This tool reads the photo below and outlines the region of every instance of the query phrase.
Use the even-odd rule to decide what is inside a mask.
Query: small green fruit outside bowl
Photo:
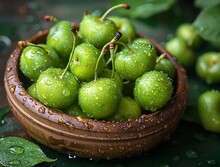
[[[154,40],[150,38],[146,38],[153,43],[159,54],[165,53],[166,57],[173,63],[176,70],[174,92],[171,99],[166,105],[166,106],[152,113],[144,113],[138,118],[132,118],[127,120],[115,121],[100,120],[84,118],[79,116],[71,116],[58,110],[45,106],[39,101],[30,96],[26,90],[30,86],[25,78],[19,69],[19,58],[23,49],[16,47],[9,57],[6,67],[4,79],[6,93],[9,106],[15,117],[26,130],[31,137],[50,148],[64,153],[86,158],[111,159],[125,158],[128,157],[146,152],[154,148],[163,142],[167,141],[167,136],[171,136],[177,127],[187,103],[188,95],[188,86],[186,72],[172,56]],[[33,43],[45,43],[48,30],[44,30],[39,32],[27,40]]]

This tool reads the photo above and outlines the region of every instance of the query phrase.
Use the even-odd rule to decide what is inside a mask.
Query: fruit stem
[[[111,44],[112,46],[112,42],[114,44],[121,38],[122,34],[120,32],[116,32],[115,36],[114,37],[111,41],[104,45],[102,49],[100,54],[96,63],[95,69],[95,73],[94,80],[96,81],[98,77],[97,70],[98,70],[98,66],[102,56],[107,52],[107,47]]]
[[[114,61],[115,55],[115,43],[110,43],[109,45],[110,55],[112,62],[112,71],[111,78],[114,78],[115,65]]]
[[[131,52],[132,50],[128,45],[122,42],[118,41],[117,40],[117,44],[119,44],[126,48]]]
[[[164,53],[162,54],[156,59],[156,63],[159,63],[164,57],[165,59],[165,55],[167,54]]]
[[[120,8],[130,9],[130,5],[126,4],[120,4],[116,5],[107,10],[100,19],[100,21],[103,21],[110,12],[115,9]]]
[[[42,49],[47,53],[48,53],[46,49],[40,46],[33,43],[22,40],[17,43],[19,48],[22,49],[23,49],[28,46],[37,47]]]
[[[76,37],[77,32],[76,29],[72,28],[74,29],[71,30],[73,34],[73,46],[71,51],[70,56],[68,63],[63,72],[61,76],[60,75],[60,79],[64,79],[63,78],[67,71],[72,60],[74,53],[75,49]]]

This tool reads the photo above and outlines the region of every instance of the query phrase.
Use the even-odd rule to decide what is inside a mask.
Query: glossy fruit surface
[[[208,130],[208,131],[220,133],[220,92],[216,90],[210,90],[212,91],[207,91],[205,92],[199,97],[197,105],[198,105],[198,109],[200,120],[204,129]]]
[[[67,114],[72,116],[79,117],[87,118],[88,117],[84,114],[86,113],[83,113],[81,108],[77,102],[74,102],[71,106],[63,110],[62,111]]]
[[[135,27],[131,21],[130,19],[122,17],[116,16],[112,16],[108,17],[108,19],[113,21],[116,25],[118,29],[118,31],[122,33],[122,38],[121,36],[120,41],[127,43],[132,40],[136,37],[136,31]]]
[[[100,20],[100,18],[96,16],[89,15],[85,15],[80,23],[80,33],[83,39],[88,43],[90,43],[94,45],[95,47],[100,48],[102,47],[114,37],[117,30],[117,27],[113,21],[107,19],[103,20]]]
[[[23,49],[20,59],[20,68],[24,75],[29,78],[33,81],[36,81],[41,73],[47,69],[47,68],[54,67],[59,67],[59,57],[55,51],[54,50],[54,49],[49,46],[45,44],[38,44],[40,45],[32,46],[28,46]]]
[[[156,62],[155,70],[159,71],[163,71],[163,72],[167,73],[170,78],[174,79],[174,77],[176,73],[175,67],[174,66],[171,62],[171,61],[165,58],[161,59],[157,64]]]
[[[173,90],[172,79],[168,77],[168,75],[163,72],[155,71],[151,71],[146,73],[137,79],[135,83],[134,92],[134,98],[141,107],[146,110],[152,111],[152,112],[157,110],[157,109],[161,108],[166,105],[167,102],[171,99],[173,92]]]
[[[51,27],[46,41],[47,45],[48,45],[55,49],[55,50],[61,58],[61,60],[63,59],[67,61],[70,55],[72,49],[73,43],[73,36],[71,31],[72,27],[71,23],[68,21],[63,20],[58,22],[52,27]]]
[[[135,100],[130,97],[126,96],[128,97],[122,97],[118,110],[109,118],[107,119],[114,120],[127,120],[131,118],[138,118],[140,117],[142,112],[141,109]]]
[[[117,109],[119,105],[121,98],[121,90],[119,86],[118,86],[116,82],[109,78],[101,78],[96,81],[92,81],[86,84],[85,84],[79,89],[78,102],[81,107],[83,111],[88,117],[98,119],[102,119],[108,117],[114,113]]]
[[[91,44],[83,43],[81,44],[76,46],[72,61],[71,60],[70,66],[70,70],[80,81],[84,81],[93,79],[94,77],[95,69],[98,58],[100,54],[100,51]],[[103,71],[105,66],[105,61],[103,57],[102,56],[98,66],[97,72],[99,73]]]
[[[196,71],[197,75],[203,79],[207,84],[211,84],[220,83],[220,53],[214,52],[206,52],[198,57],[198,59],[196,63]]]
[[[36,83],[33,83],[33,84],[29,86],[27,90],[28,94],[30,94],[30,97],[31,95],[34,99],[38,99],[38,98],[36,90]]]
[[[189,48],[186,43],[182,38],[176,37],[166,43],[166,47],[167,51],[169,51],[173,56],[177,58],[181,65],[186,68],[189,68],[193,66],[195,62],[196,58],[192,49]]]
[[[61,76],[62,75],[64,71],[63,69],[55,68],[50,68],[43,72],[42,73],[37,81],[36,86],[37,94],[40,101],[44,104],[50,107],[61,109],[68,107],[77,99],[78,90],[79,88],[79,84],[77,78],[71,73],[67,71],[63,77],[62,79]]]
[[[115,80],[115,81],[122,90],[123,87],[123,81],[120,75],[115,71],[114,72],[114,77],[111,79]],[[112,76],[112,69],[105,69],[100,73],[99,77],[102,78],[111,78]]]
[[[199,34],[197,29],[192,24],[188,23],[183,23],[177,27],[176,34],[177,36],[181,38],[186,42],[188,46],[193,48],[197,48],[201,45],[202,39]]]
[[[142,43],[135,43],[131,45],[130,44],[130,49],[126,48],[116,54],[115,61],[115,68],[117,72],[121,75],[123,79],[128,80],[134,80],[136,79],[145,73],[145,72],[150,71],[154,69],[156,64],[156,59],[157,55],[156,54],[153,46],[151,45],[146,44]]]

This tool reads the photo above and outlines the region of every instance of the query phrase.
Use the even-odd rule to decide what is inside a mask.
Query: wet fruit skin
[[[168,75],[163,72],[159,71],[151,71],[146,73],[137,79],[135,83],[134,92],[134,98],[141,107],[146,110],[154,112],[155,111],[160,108],[161,108],[166,105],[167,102],[171,99],[173,92],[173,90],[172,79],[168,77]]]
[[[113,115],[106,119],[111,120],[127,120],[131,118],[139,118],[141,115],[141,111],[142,113],[141,109],[137,103],[134,99],[128,96],[124,97],[122,97],[120,104],[117,111]]]
[[[34,83],[28,87],[27,91],[29,95],[33,97],[33,98],[37,100],[38,98],[36,90],[36,83]]]
[[[148,44],[140,43],[135,43],[131,45],[130,46],[130,50],[126,48],[116,54],[115,59],[115,68],[117,72],[121,75],[123,79],[127,80],[131,80],[131,81],[136,79],[145,73],[145,72],[150,71],[154,69],[156,64],[156,59],[157,55],[156,54],[153,46]]]
[[[166,47],[167,51],[169,51],[173,56],[177,58],[177,59],[183,67],[188,68],[192,67],[194,65],[196,58],[192,49],[189,48],[186,43],[182,38],[176,37],[166,43]]]
[[[100,17],[89,15],[85,15],[80,23],[80,30],[79,30],[82,37],[87,43],[90,43],[94,45],[95,47],[100,48],[101,48],[107,43],[114,37],[117,30],[117,28],[114,22],[110,20],[106,19],[104,20],[100,20]]]
[[[23,49],[20,59],[20,68],[24,75],[33,81],[36,81],[41,73],[48,68],[53,67],[59,67],[59,57],[57,54],[54,50],[54,49],[49,46],[45,44],[38,44],[40,45],[32,46],[28,46]]]
[[[38,81],[37,79],[36,87],[38,98],[42,103],[50,107],[56,108],[57,109],[61,109],[69,107],[77,98],[78,91],[79,87],[78,79],[71,73],[67,71],[62,79],[60,78],[64,70],[63,69],[55,68],[49,68],[40,75]]]
[[[171,61],[166,58],[161,59],[157,64],[156,63],[155,70],[159,71],[163,71],[163,72],[167,73],[170,78],[174,79],[174,77],[176,73],[175,67],[174,66],[171,62]]]
[[[68,61],[68,59],[70,55],[72,49],[73,43],[73,36],[71,31],[72,27],[71,23],[68,21],[62,20],[64,21],[60,21],[57,23],[52,27],[51,27],[47,37],[46,44],[52,47],[57,52],[61,59],[62,60]]]
[[[211,84],[220,83],[220,53],[214,52],[206,52],[198,57],[196,64],[196,72],[198,76],[204,80],[207,84]]]
[[[80,81],[84,81],[93,79],[94,77],[96,63],[100,54],[100,51],[91,44],[83,43],[81,44],[76,46],[72,61],[71,61],[69,69]],[[97,71],[99,73],[103,71],[105,66],[105,61],[103,57],[101,57]]]
[[[102,119],[108,117],[114,113],[117,109],[119,105],[121,98],[121,90],[120,88],[115,81],[109,78],[101,78],[95,81],[92,81],[83,85],[79,90],[78,98],[78,102],[83,111],[88,117],[98,119]]]
[[[123,17],[115,16],[111,16],[109,17],[108,18],[108,19],[113,21],[116,25],[118,29],[118,31],[122,33],[122,36],[119,41],[121,41],[127,43],[132,40],[136,37],[136,31],[135,27],[131,21],[131,20],[128,19]]]
[[[211,91],[207,91],[200,95],[197,104],[200,121],[205,130],[212,132],[220,133],[220,92],[216,90],[209,90]]]

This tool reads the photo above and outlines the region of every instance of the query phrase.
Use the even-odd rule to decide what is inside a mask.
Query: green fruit
[[[202,39],[199,34],[198,30],[193,25],[189,23],[183,23],[180,25],[179,26],[176,31],[176,35],[181,38],[186,42],[188,46],[193,48],[197,48],[201,45]]]
[[[38,96],[36,90],[36,83],[33,83],[32,85],[28,87],[27,91],[29,95],[33,97],[34,99],[38,100]]]
[[[139,118],[141,115],[141,109],[135,100],[130,97],[122,97],[118,110],[109,118],[107,119],[112,120],[127,120],[131,118]]]
[[[83,43],[77,46],[76,46],[72,61],[71,60],[70,66],[70,70],[80,81],[84,81],[93,79],[94,77],[95,69],[98,58],[100,54],[100,51],[93,46],[92,44]],[[103,71],[105,66],[105,61],[103,57],[101,57],[97,71],[99,73]]]
[[[108,19],[113,21],[116,25],[118,29],[118,31],[122,33],[122,36],[119,41],[127,43],[132,40],[135,39],[136,35],[136,31],[135,27],[131,21],[127,18],[116,16],[111,16],[109,17],[108,18]]]
[[[131,45],[130,44],[130,49],[126,48],[116,54],[115,59],[115,68],[117,72],[121,75],[123,79],[128,80],[135,80],[146,72],[154,69],[156,64],[156,59],[157,55],[156,54],[153,46],[148,44],[140,43],[135,43]]]
[[[167,73],[170,78],[174,79],[176,72],[176,70],[174,66],[171,61],[166,58],[161,59],[157,64],[156,63],[155,70],[159,71],[163,71],[163,72]]]
[[[163,72],[155,71],[151,71],[146,73],[142,76],[137,79],[135,83],[134,92],[134,98],[140,106],[146,110],[152,111],[153,112],[161,108],[166,105],[167,102],[171,99],[173,92],[173,90],[172,79],[168,77],[168,75]]]
[[[97,80],[89,82],[90,83],[85,84],[79,89],[78,102],[82,109],[82,110],[88,117],[97,119],[101,119],[106,118],[113,114],[117,109],[119,105],[121,98],[121,90],[117,84],[116,82],[109,78],[101,78]]]
[[[211,90],[213,91],[207,91],[205,92],[199,97],[197,105],[198,105],[198,109],[199,117],[203,127],[208,131],[219,133],[220,133],[220,92],[216,90],[217,91]]]
[[[64,110],[62,111],[65,113],[72,116],[79,117],[87,118],[87,116],[83,113],[81,108],[78,103],[73,103],[71,106]]]
[[[36,45],[32,44],[31,45],[24,48],[20,57],[20,68],[23,74],[30,79],[32,80],[30,81],[36,81],[41,73],[47,69],[51,67],[59,67],[59,57],[55,51],[49,46],[45,44],[40,44]]]
[[[220,83],[220,53],[214,52],[207,52],[198,57],[196,64],[196,72],[198,76],[204,80],[207,84],[211,84]]]
[[[177,58],[177,59],[183,67],[188,68],[192,67],[194,65],[196,58],[192,49],[189,48],[186,43],[182,38],[176,37],[166,43],[166,47],[167,51],[169,51],[172,55],[173,56]]]
[[[122,90],[123,87],[123,81],[120,75],[115,71],[114,72],[114,77],[111,79],[115,80],[115,81]],[[111,78],[112,74],[112,70],[110,69],[103,69],[105,70],[101,73],[100,73],[99,77],[102,78]]]
[[[101,48],[114,37],[117,30],[117,28],[114,22],[110,20],[106,19],[104,20],[100,20],[100,17],[89,15],[85,15],[80,23],[80,33],[83,39],[88,43],[90,43],[94,45],[95,47],[100,48]]]
[[[49,68],[40,75],[37,81],[36,86],[37,94],[40,101],[47,106],[59,109],[63,109],[69,107],[77,98],[78,91],[79,87],[79,84],[77,78],[71,73],[67,71],[66,72],[62,79],[61,76],[64,72],[64,70],[63,69],[55,68]]]

